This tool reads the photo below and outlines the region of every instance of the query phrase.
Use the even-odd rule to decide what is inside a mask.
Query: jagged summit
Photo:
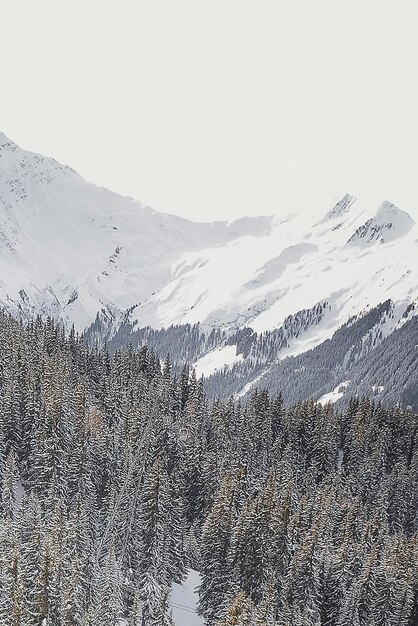
[[[55,159],[22,149],[4,134],[0,132],[0,182],[0,201],[5,206],[10,208],[22,201],[36,201],[37,192],[35,188],[48,184],[57,179],[64,177],[71,177],[78,180],[82,179],[70,167],[58,163]]]
[[[374,217],[369,219],[363,224],[359,226],[350,238],[347,243],[358,245],[366,245],[376,243],[386,243],[405,236],[413,227],[415,223],[411,216],[406,212],[402,210],[392,203],[388,201],[384,201]]]
[[[325,219],[331,219],[338,218],[347,213],[355,202],[357,198],[347,193],[343,197],[340,201],[335,204],[330,211],[326,214]]]
[[[1,151],[4,150],[15,151],[18,147],[15,143],[8,138],[1,130],[0,132],[0,157],[1,155]]]

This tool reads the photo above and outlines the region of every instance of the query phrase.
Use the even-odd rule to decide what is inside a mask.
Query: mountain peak
[[[158,328],[179,324],[203,324],[206,328],[233,329],[247,325],[259,332],[276,329],[290,316],[315,307],[318,302],[329,301],[334,311],[324,325],[324,336],[354,314],[389,298],[405,302],[417,291],[416,252],[409,240],[407,250],[402,236],[414,226],[412,218],[390,202],[384,202],[371,219],[363,224],[373,213],[365,213],[350,194],[345,194],[322,220],[319,228],[302,213],[280,217],[250,217],[232,222],[200,223],[161,213],[89,183],[51,158],[19,148],[1,132],[0,137],[0,258],[3,270],[0,276],[0,304],[14,314],[29,317],[39,312],[73,323],[80,332],[93,321],[103,307],[122,315],[133,307],[143,326]],[[366,244],[397,240],[390,250]],[[350,241],[356,244],[340,249],[342,245],[362,222]],[[385,267],[390,269],[391,281],[384,281]],[[364,247],[360,255],[356,246]]]
[[[400,219],[408,219],[414,222],[414,221],[410,215],[391,202],[386,199],[380,206],[377,212],[376,217],[380,220],[396,222]]]
[[[356,200],[356,198],[350,194],[346,193],[326,214],[325,219],[331,219],[339,217],[348,212]]]
[[[23,149],[7,137],[4,133],[0,131],[0,175],[6,184],[0,188],[0,197],[5,205],[11,207],[18,200],[33,198],[33,192],[30,188],[34,185],[40,185],[44,183],[50,183],[58,177],[64,176],[79,177],[71,168],[58,162],[54,158],[45,156],[28,150]]]
[[[376,243],[386,243],[402,237],[406,235],[411,230],[415,223],[410,215],[389,201],[385,200],[381,205],[375,215],[359,227],[356,230],[347,242],[356,245],[366,245]]]
[[[14,151],[17,149],[17,145],[11,140],[1,131],[0,132],[0,150],[10,150]]]

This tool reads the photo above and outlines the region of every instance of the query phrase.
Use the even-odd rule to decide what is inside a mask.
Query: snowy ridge
[[[418,296],[418,228],[411,216],[391,203],[385,201],[377,211],[347,194],[319,221],[300,213],[279,217],[244,218],[235,222],[197,223],[157,212],[130,198],[123,197],[88,183],[70,168],[48,158],[25,151],[0,133],[0,304],[14,314],[26,317],[39,313],[60,318],[81,331],[92,323],[98,314],[106,322],[109,334],[114,333],[123,321],[137,322],[138,327],[166,328],[172,325],[201,323],[202,329],[220,328],[231,334],[248,326],[259,334],[283,327],[289,317],[327,302],[330,306],[322,318],[292,338],[282,356],[298,354],[330,338],[337,329],[351,318],[391,298],[396,310],[407,307]],[[230,351],[208,357],[214,368],[233,365],[236,355]]]
[[[347,213],[356,200],[357,199],[349,194],[345,194],[345,196],[335,204],[333,208],[327,213],[323,221],[327,219],[331,219],[338,218],[342,216]]]

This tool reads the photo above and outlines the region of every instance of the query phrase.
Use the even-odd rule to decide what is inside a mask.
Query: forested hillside
[[[418,622],[418,415],[399,408],[387,408],[370,400],[353,398],[344,413],[308,400],[290,406],[280,394],[272,397],[260,389],[245,401],[206,399],[202,384],[185,366],[180,374],[173,373],[168,357],[162,363],[150,349],[123,348],[110,356],[106,349],[88,345],[73,332],[68,334],[52,320],[22,323],[0,312],[0,625],[10,626],[114,626],[123,618],[131,626],[170,626],[172,622],[169,592],[173,582],[182,582],[191,567],[201,573],[198,610],[208,626],[415,626]]]
[[[416,314],[418,303],[406,304],[397,309],[390,299],[378,306],[355,316],[335,331],[332,336],[310,349],[295,349],[295,341],[306,341],[305,332],[316,333],[330,308],[327,302],[288,317],[282,326],[272,331],[257,333],[252,328],[246,327],[230,332],[213,329],[206,333],[199,324],[185,324],[157,330],[147,327],[142,328],[127,321],[121,324],[114,335],[108,334],[103,318],[98,315],[95,321],[84,333],[85,340],[91,344],[105,345],[106,340],[110,353],[130,344],[137,349],[147,346],[161,357],[170,354],[174,371],[180,372],[185,362],[196,364],[197,374],[205,376],[204,391],[210,398],[219,397],[248,396],[256,386],[268,388],[271,393],[282,392],[287,404],[312,398],[318,400],[341,387],[344,392],[332,398],[344,409],[353,395],[367,396],[391,405],[400,405],[418,412],[418,318]],[[208,360],[209,367],[202,365]]]

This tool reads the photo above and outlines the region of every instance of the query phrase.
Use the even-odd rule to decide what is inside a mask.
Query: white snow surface
[[[226,345],[212,350],[200,358],[193,366],[196,372],[196,376],[199,378],[202,376],[207,377],[219,370],[230,369],[235,363],[239,363],[244,360],[242,355],[236,355],[236,345]]]
[[[244,387],[236,394],[236,398],[240,398],[245,396],[249,391],[254,390],[259,382],[263,377],[265,373],[266,372],[262,372],[262,373],[258,375],[252,380],[244,385]]]
[[[196,589],[200,584],[201,580],[198,572],[194,570],[189,570],[187,578],[181,585],[177,584],[173,584],[169,602],[172,609],[173,616],[176,626],[203,626],[204,620],[197,614],[198,596]]]
[[[325,394],[319,398],[317,402],[323,404],[329,403],[333,404],[343,397],[344,394],[351,381],[347,380],[342,382],[338,385],[330,392]]]
[[[138,320],[139,326],[166,327],[172,324],[200,322],[204,328],[218,327],[231,330],[248,325],[258,332],[278,328],[287,316],[326,300],[332,305],[319,325],[303,334],[289,347],[288,354],[297,354],[329,338],[342,323],[390,298],[397,304],[410,302],[418,296],[418,226],[409,214],[386,201],[380,208],[367,206],[347,195],[318,221],[302,212],[280,217],[245,218],[232,222],[198,223],[155,211],[130,198],[123,197],[87,182],[70,168],[48,158],[22,150],[0,133],[0,304],[15,314],[27,316],[38,312],[60,318],[82,332],[102,309],[115,323],[130,308],[130,320]],[[200,374],[233,364],[234,356],[228,346],[196,362]]]
[[[384,390],[384,386],[382,385],[372,385],[372,389],[375,394],[377,395],[381,394]]]

